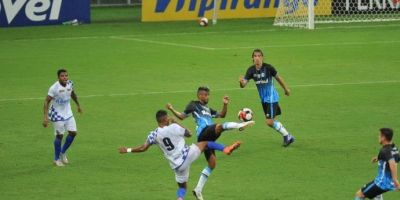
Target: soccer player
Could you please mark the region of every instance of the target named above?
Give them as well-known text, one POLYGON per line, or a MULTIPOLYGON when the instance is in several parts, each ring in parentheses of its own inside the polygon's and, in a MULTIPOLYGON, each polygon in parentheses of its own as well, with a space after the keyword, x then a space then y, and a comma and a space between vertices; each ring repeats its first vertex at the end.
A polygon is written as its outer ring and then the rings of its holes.
POLYGON ((165 158, 169 161, 170 166, 175 173, 175 178, 178 185, 178 189, 176 194, 178 200, 183 200, 185 196, 189 174, 191 164, 195 161, 206 148, 221 151, 228 155, 229 155, 240 146, 240 142, 236 142, 226 148, 224 145, 213 142, 204 141, 190 146, 186 146, 184 137, 189 137, 192 135, 190 131, 179 124, 173 119, 168 117, 167 111, 163 110, 159 110, 156 114, 156 119, 158 123, 158 127, 148 135, 146 142, 142 145, 134 148, 121 147, 119 150, 120 153, 138 153, 146 151, 151 145, 158 145, 164 154, 165 158))
MULTIPOLYGON (((167 107, 178 119, 183 120, 192 115, 196 122, 197 126, 196 132, 197 134, 197 142, 208 141, 216 141, 220 137, 221 133, 227 130, 237 129, 241 131, 246 127, 255 123, 254 121, 244 122, 240 123, 232 122, 226 122, 222 124, 215 124, 211 118, 223 118, 226 116, 228 103, 229 103, 229 97, 227 96, 223 97, 223 106, 222 111, 218 112, 213 109, 208 107, 209 95, 210 91, 208 87, 199 87, 197 93, 198 101, 192 101, 187 105, 185 110, 182 112, 176 111, 170 103, 167 104, 167 107)), ((196 187, 193 191, 193 193, 198 200, 203 200, 202 191, 206 182, 208 178, 211 174, 216 165, 216 157, 214 149, 206 149, 204 153, 207 161, 208 161, 208 166, 203 169, 196 187)))
POLYGON ((58 79, 50 88, 47 96, 44 103, 44 113, 43 126, 48 128, 49 120, 53 122, 53 126, 55 131, 54 150, 55 150, 54 164, 59 167, 64 166, 69 163, 66 154, 67 151, 77 134, 77 129, 75 119, 72 112, 70 104, 70 98, 76 103, 78 112, 82 114, 82 110, 78 101, 78 98, 74 90, 73 83, 68 77, 68 73, 66 69, 61 69, 57 71, 58 79), (68 130, 68 135, 63 146, 62 145, 63 134, 68 130))
POLYGON ((399 150, 392 142, 393 134, 393 130, 389 128, 381 128, 379 136, 379 142, 382 146, 377 157, 373 157, 372 162, 374 163, 378 162, 378 174, 375 179, 375 180, 367 184, 361 189, 357 191, 356 195, 355 200, 362 200, 366 198, 373 199, 373 198, 380 199, 382 198, 382 194, 389 191, 400 190, 400 184, 398 178, 397 168, 397 164, 400 160, 399 150))
POLYGON ((290 91, 288 87, 285 83, 282 77, 278 74, 276 69, 270 64, 264 63, 263 58, 263 52, 259 49, 255 49, 252 54, 253 65, 249 67, 244 77, 240 75, 239 79, 240 87, 244 88, 251 79, 253 79, 257 87, 258 92, 261 99, 261 103, 263 108, 266 119, 267 125, 274 129, 278 132, 283 136, 283 146, 287 147, 294 142, 294 138, 279 121, 275 119, 278 115, 281 115, 281 109, 279 105, 279 96, 277 91, 274 86, 274 79, 278 82, 283 89, 285 93, 285 95, 290 96, 290 91))

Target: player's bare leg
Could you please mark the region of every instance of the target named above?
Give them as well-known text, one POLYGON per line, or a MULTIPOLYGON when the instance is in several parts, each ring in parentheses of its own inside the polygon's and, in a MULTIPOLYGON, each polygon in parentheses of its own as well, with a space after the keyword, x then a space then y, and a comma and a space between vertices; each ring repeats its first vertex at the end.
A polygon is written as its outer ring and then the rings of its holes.
POLYGON ((295 141, 294 137, 292 136, 280 122, 274 119, 269 118, 267 119, 266 120, 266 124, 270 127, 274 129, 282 135, 284 139, 283 146, 286 147, 287 147, 295 141))
POLYGON ((355 196, 355 200, 364 200, 365 198, 365 197, 361 190, 360 190, 356 192, 355 196))
POLYGON ((77 132, 75 131, 70 131, 69 130, 68 135, 64 144, 62 148, 60 156, 60 160, 61 160, 63 164, 69 164, 69 162, 66 155, 66 152, 74 140, 74 139, 77 134, 77 132))

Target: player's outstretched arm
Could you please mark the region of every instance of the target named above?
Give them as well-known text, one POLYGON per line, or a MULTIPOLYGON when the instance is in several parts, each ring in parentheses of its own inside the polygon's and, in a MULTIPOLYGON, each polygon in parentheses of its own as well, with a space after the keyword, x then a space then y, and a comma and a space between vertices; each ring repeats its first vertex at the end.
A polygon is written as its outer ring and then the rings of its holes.
POLYGON ((239 83, 241 88, 243 88, 247 85, 248 81, 246 79, 245 80, 243 76, 240 76, 239 79, 239 83))
POLYGON ((290 95, 290 91, 286 84, 284 80, 281 76, 276 75, 275 78, 284 90, 285 94, 285 95, 289 96, 290 95))
POLYGON ((126 153, 139 153, 147 151, 150 146, 150 144, 146 143, 145 144, 132 148, 124 147, 120 147, 119 149, 119 153, 123 154, 126 153))
POLYGON ((81 108, 79 103, 78 98, 74 90, 71 92, 71 97, 76 104, 77 106, 78 112, 81 113, 83 112, 81 108))
POLYGON ((44 110, 44 117, 42 125, 45 127, 47 127, 49 122, 48 115, 49 106, 52 99, 52 97, 51 96, 47 96, 45 99, 43 108, 44 110))
POLYGON ((400 184, 398 180, 397 165, 397 164, 394 159, 390 159, 392 160, 389 160, 389 165, 392 177, 393 183, 394 181, 395 187, 398 189, 396 190, 400 190, 400 184))
POLYGON ((219 117, 221 118, 225 118, 225 117, 227 113, 227 109, 229 102, 229 98, 228 96, 224 96, 223 99, 223 107, 221 111, 219 113, 219 117))
POLYGON ((178 119, 183 120, 188 117, 184 114, 178 111, 173 108, 172 104, 168 103, 166 106, 166 108, 172 112, 178 119))

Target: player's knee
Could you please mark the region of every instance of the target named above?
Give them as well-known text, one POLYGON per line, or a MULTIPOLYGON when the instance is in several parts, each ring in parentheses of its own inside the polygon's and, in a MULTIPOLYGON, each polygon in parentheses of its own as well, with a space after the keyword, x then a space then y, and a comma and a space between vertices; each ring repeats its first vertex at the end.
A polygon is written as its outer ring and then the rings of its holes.
POLYGON ((364 198, 364 195, 361 190, 358 190, 355 195, 355 196, 360 198, 364 198))
POLYGON ((72 131, 68 133, 70 134, 69 135, 74 137, 78 134, 76 133, 78 132, 72 131))
POLYGON ((273 127, 273 120, 271 119, 267 119, 266 122, 267 125, 271 127, 273 127))
POLYGON ((56 138, 62 140, 63 136, 62 134, 57 133, 56 136, 56 138))
POLYGON ((222 124, 217 124, 215 127, 215 132, 216 134, 220 134, 224 131, 223 130, 222 124))

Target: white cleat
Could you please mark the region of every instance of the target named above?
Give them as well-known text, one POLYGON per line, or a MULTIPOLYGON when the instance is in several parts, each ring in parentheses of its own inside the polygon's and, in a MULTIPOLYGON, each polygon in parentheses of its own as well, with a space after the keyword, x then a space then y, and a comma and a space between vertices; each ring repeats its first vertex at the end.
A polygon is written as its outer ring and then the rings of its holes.
POLYGON ((60 154, 60 159, 63 164, 69 164, 69 162, 67 158, 66 154, 60 154))
POLYGON ((58 167, 64 167, 65 166, 60 159, 58 160, 53 161, 54 165, 58 167))
POLYGON ((247 126, 251 126, 255 124, 255 121, 246 121, 248 122, 244 122, 240 123, 239 131, 243 131, 247 126))
POLYGON ((202 195, 201 191, 199 191, 195 189, 193 190, 193 194, 197 200, 204 200, 202 196, 202 195))

